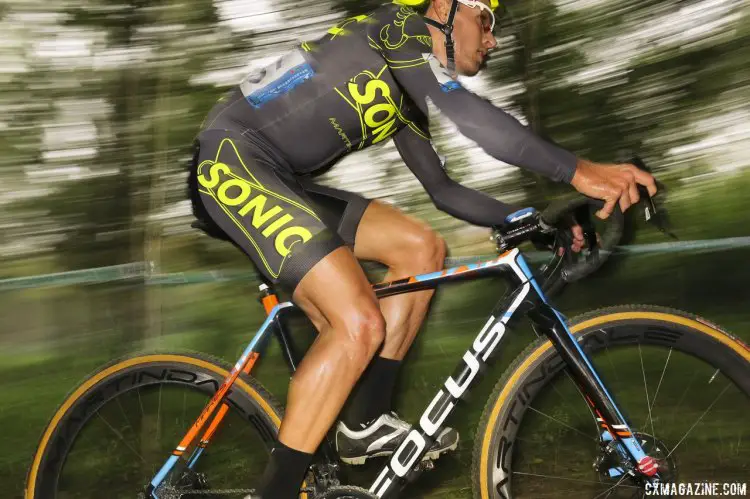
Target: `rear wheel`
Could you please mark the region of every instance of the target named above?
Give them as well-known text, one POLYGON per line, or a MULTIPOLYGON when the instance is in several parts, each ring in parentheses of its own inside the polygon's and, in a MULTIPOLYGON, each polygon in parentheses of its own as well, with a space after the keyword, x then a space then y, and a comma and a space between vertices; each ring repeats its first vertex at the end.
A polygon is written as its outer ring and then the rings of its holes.
MULTIPOLYGON (((128 358, 115 362, 92 375, 68 396, 45 429, 27 477, 26 498, 57 499, 103 497, 138 498, 232 368, 221 361, 201 354, 160 353, 128 358)), ((210 445, 201 456, 193 472, 186 474, 179 485, 184 490, 206 489, 249 488, 258 483, 280 425, 282 410, 270 394, 251 376, 240 375, 226 399, 230 408, 210 445)))
MULTIPOLYGON (((665 480, 687 482, 742 482, 750 474, 747 415, 750 411, 750 347, 709 322, 686 313, 656 307, 628 306, 596 311, 571 320, 571 328, 647 453, 658 460, 665 480)), ((644 485, 618 468, 622 463, 613 445, 603 441, 596 420, 550 341, 540 339, 521 354, 498 382, 481 418, 475 443, 473 462, 474 498, 481 499, 558 497, 607 498, 644 497, 644 485)))

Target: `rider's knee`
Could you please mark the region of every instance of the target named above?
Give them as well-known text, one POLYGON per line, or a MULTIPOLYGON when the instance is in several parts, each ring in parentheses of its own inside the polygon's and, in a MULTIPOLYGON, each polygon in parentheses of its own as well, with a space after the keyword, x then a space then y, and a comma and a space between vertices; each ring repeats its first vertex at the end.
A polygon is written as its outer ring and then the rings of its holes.
POLYGON ((426 226, 411 235, 409 256, 415 267, 418 267, 418 272, 430 272, 439 270, 443 268, 447 251, 444 239, 437 232, 426 226))
POLYGON ((341 320, 348 350, 350 356, 357 357, 356 361, 369 361, 384 341, 385 337, 385 320, 376 302, 372 300, 361 300, 359 304, 351 307, 349 314, 344 314, 341 320))

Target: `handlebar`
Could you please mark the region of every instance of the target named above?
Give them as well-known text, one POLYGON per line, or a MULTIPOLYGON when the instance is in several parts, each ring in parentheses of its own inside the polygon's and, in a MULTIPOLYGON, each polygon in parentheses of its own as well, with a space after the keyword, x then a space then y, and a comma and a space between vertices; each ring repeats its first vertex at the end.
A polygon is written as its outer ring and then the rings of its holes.
MULTIPOLYGON (((575 282, 589 275, 597 270, 604 264, 620 241, 625 230, 625 216, 618 205, 607 220, 606 227, 598 242, 592 227, 588 231, 586 225, 592 226, 590 222, 586 220, 579 220, 583 225, 589 244, 589 253, 580 261, 566 265, 561 271, 560 277, 567 283, 575 282)), ((553 226, 563 221, 564 216, 568 213, 573 212, 581 213, 583 208, 589 207, 591 209, 598 210, 604 207, 604 201, 583 197, 579 197, 568 201, 552 202, 541 215, 542 220, 553 226)))
MULTIPOLYGON (((561 289, 564 284, 578 281, 596 271, 605 263, 621 240, 625 229, 625 217, 618 204, 605 223, 604 231, 598 234, 593 224, 592 213, 604 207, 605 202, 579 195, 573 198, 552 202, 541 214, 532 209, 523 210, 508 218, 508 225, 494 229, 492 239, 496 242, 498 251, 505 251, 530 240, 538 247, 549 249, 553 252, 553 257, 548 263, 542 266, 542 275, 540 280, 546 294, 551 294, 561 289), (571 237, 568 230, 573 219, 583 228, 588 248, 580 253, 578 257, 570 250, 571 237)), ((646 221, 655 224, 658 229, 676 239, 667 229, 664 209, 658 210, 646 188, 638 185, 642 201, 638 206, 643 207, 643 214, 646 221)), ((650 171, 640 158, 635 157, 631 163, 645 171, 650 171)))

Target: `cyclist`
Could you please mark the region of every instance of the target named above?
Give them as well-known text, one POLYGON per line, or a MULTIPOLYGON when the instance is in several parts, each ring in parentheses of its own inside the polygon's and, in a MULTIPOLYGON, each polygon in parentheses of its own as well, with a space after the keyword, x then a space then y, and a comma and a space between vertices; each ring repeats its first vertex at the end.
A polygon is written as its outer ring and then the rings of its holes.
MULTIPOLYGON (((265 278, 287 289, 320 332, 291 380, 285 414, 259 493, 265 499, 290 499, 296 496, 314 451, 337 419, 336 446, 343 461, 356 464, 370 457, 392 453, 410 428, 389 411, 397 372, 425 316, 433 291, 389 297, 378 302, 357 260, 375 260, 388 266, 387 280, 393 280, 442 269, 446 251, 444 241, 425 224, 385 204, 352 193, 316 184, 313 177, 348 154, 392 138, 405 163, 425 188, 436 206, 450 215, 482 227, 502 225, 515 208, 450 180, 431 142, 428 127, 429 100, 468 137, 495 158, 569 184, 581 193, 607 201, 599 216, 606 219, 618 203, 623 210, 639 200, 637 184, 646 185, 652 196, 657 191, 652 177, 631 165, 591 163, 543 140, 506 113, 462 87, 456 77, 476 75, 497 43, 493 33, 497 0, 432 0, 424 18, 406 4, 422 0, 404 0, 344 21, 317 41, 303 43, 268 67, 247 76, 211 110, 199 132, 189 183, 194 212, 210 235, 231 241, 251 258, 265 278), (339 414, 360 377, 347 409, 339 414)), ((427 454, 431 459, 457 446, 458 433, 449 428, 441 432, 427 454)), ((574 232, 576 250, 583 244, 579 227, 574 232)))

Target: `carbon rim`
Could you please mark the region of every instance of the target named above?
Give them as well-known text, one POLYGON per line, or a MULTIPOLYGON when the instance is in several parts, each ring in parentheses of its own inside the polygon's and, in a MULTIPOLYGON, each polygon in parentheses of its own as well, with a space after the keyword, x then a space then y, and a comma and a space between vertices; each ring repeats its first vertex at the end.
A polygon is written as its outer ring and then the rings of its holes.
MULTIPOLYGON (((63 406, 64 412, 53 417, 54 428, 49 428, 42 440, 43 447, 38 467, 30 470, 30 479, 35 478, 34 496, 27 489, 27 497, 61 498, 88 496, 74 490, 80 484, 114 492, 114 487, 127 483, 127 496, 136 497, 140 486, 145 485, 193 420, 222 381, 227 370, 200 359, 172 355, 150 357, 171 359, 139 362, 120 369, 116 365, 102 371, 109 373, 82 393, 75 392, 63 406), (76 463, 75 479, 71 479, 71 463, 76 463), (72 459, 86 456, 90 463, 72 459), (133 474, 133 463, 138 463, 138 472, 133 474), (109 442, 111 449, 105 446, 102 451, 102 442, 109 442)), ((252 470, 262 471, 268 450, 275 439, 280 418, 276 404, 264 390, 246 379, 236 382, 227 400, 230 406, 227 418, 196 468, 199 472, 207 463, 213 474, 205 474, 209 480, 220 478, 215 470, 236 480, 250 480, 252 470), (263 459, 262 465, 254 462, 263 459)), ((210 487, 228 484, 209 482, 210 487)))
MULTIPOLYGON (((577 332, 587 353, 593 355, 593 362, 635 431, 652 434, 670 448, 667 453, 672 460, 676 456, 682 479, 738 479, 746 475, 750 449, 742 443, 742 411, 750 408, 747 396, 750 373, 745 346, 736 341, 733 349, 715 338, 721 335, 731 343, 732 337, 707 322, 701 322, 687 315, 650 307, 625 307, 599 313, 599 323, 593 314, 574 322, 586 326, 577 332), (703 461, 708 467, 690 457, 697 453, 688 451, 708 442, 720 448, 713 459, 707 457, 703 461), (618 367, 618 355, 628 349, 631 377, 618 367), (690 371, 690 380, 681 378, 686 360, 701 366, 690 371), (720 435, 709 423, 718 421, 724 430, 720 435), (714 336, 691 326, 714 330, 714 336), (658 409, 675 408, 665 416, 658 409), (621 317, 618 321, 601 320, 606 317, 621 317)), ((510 497, 545 497, 540 484, 554 481, 556 494, 573 494, 578 497, 642 497, 642 488, 635 490, 624 477, 604 478, 590 470, 599 452, 596 424, 553 349, 542 350, 538 343, 523 355, 498 385, 484 413, 475 449, 475 497, 496 499, 510 497), (565 478, 549 473, 550 468, 572 468, 577 462, 588 475, 569 473, 565 478), (580 448, 585 437, 590 443, 588 450, 580 448), (504 388, 509 391, 502 401, 504 388), (502 386, 509 381, 513 387, 502 386)), ((707 455, 704 445, 700 454, 707 455)))

